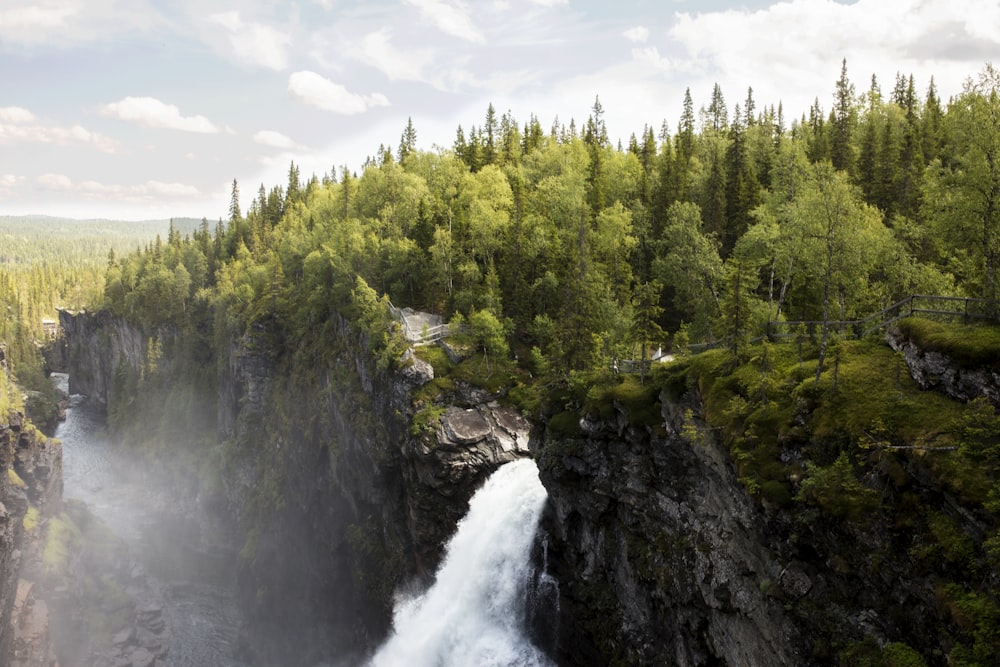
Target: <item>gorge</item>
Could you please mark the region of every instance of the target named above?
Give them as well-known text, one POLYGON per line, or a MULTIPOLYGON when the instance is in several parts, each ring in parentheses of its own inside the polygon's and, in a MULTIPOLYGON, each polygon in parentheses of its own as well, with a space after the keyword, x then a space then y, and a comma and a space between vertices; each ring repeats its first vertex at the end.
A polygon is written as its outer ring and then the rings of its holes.
MULTIPOLYGON (((530 420, 484 388, 457 382, 426 427, 420 390, 436 381, 433 365, 407 351, 398 369, 379 370, 367 350, 366 336, 342 319, 325 345, 337 351, 303 381, 299 367, 282 365, 264 328, 233 342, 219 373, 216 397, 196 394, 215 419, 221 444, 205 444, 218 458, 194 459, 182 438, 145 446, 135 453, 163 472, 176 513, 218 531, 219 550, 206 553, 235 566, 230 630, 211 630, 223 639, 233 665, 361 665, 392 634, 371 664, 399 664, 390 655, 413 655, 426 640, 428 665, 445 658, 431 631, 434 624, 449 632, 470 624, 485 642, 492 623, 467 612, 459 594, 495 601, 508 594, 516 612, 503 614, 519 652, 491 664, 678 664, 831 664, 835 655, 917 655, 935 665, 957 626, 941 603, 938 575, 920 552, 920 530, 873 521, 833 521, 809 506, 749 493, 740 471, 709 421, 714 390, 691 369, 661 377, 649 413, 622 397, 567 422, 556 412, 545 421, 530 420), (478 524, 477 503, 491 520, 518 506, 512 497, 469 500, 529 457, 536 459, 542 486, 524 486, 530 512, 515 520, 518 540, 505 533, 464 537, 462 531, 478 524), (459 541, 470 540, 501 560, 452 580, 459 541), (433 612, 439 594, 457 618, 433 612), (188 460, 215 467, 196 479, 188 460), (541 510, 537 534, 530 513, 541 510), (508 557, 527 551, 530 563, 508 557)), ((160 371, 176 372, 165 395, 146 385, 162 409, 193 387, 170 358, 170 331, 158 330, 154 338, 110 314, 62 313, 72 393, 87 394, 96 407, 116 405, 130 369, 149 374, 151 352, 160 371)), ((907 463, 910 481, 896 489, 935 498, 964 522, 962 531, 985 531, 985 523, 927 478, 928 472, 907 463)), ((158 424, 140 392, 128 397, 145 429, 191 436, 204 425, 195 409, 188 424, 158 424)), ((164 664, 203 664, 202 660, 167 651, 164 664)))

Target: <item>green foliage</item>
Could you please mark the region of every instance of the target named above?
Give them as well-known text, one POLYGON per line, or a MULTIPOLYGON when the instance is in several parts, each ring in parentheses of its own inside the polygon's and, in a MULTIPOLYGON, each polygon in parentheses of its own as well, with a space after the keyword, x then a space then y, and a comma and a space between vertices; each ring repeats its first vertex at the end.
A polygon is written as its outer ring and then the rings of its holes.
POLYGON ((969 641, 958 645, 950 652, 949 659, 952 664, 968 667, 992 664, 1000 653, 1000 607, 994 597, 973 591, 963 590, 958 584, 946 584, 937 591, 939 599, 965 634, 969 641))
POLYGON ((39 523, 40 513, 38 509, 33 505, 29 505, 22 521, 23 528, 26 533, 30 533, 36 529, 39 523))
POLYGON ((839 658, 839 664, 843 667, 926 667, 927 663, 919 653, 907 644, 896 642, 889 642, 880 647, 879 643, 869 635, 863 641, 855 643, 840 653, 839 658))
POLYGON ((49 518, 46 541, 43 550, 43 565, 48 576, 62 577, 68 575, 71 556, 78 551, 83 538, 79 528, 65 513, 49 518))
POLYGON ((481 310, 472 312, 468 319, 468 327, 471 335, 477 346, 481 350, 489 357, 503 359, 509 355, 509 347, 507 343, 505 327, 490 310, 481 310))
POLYGON ((660 426, 663 422, 659 397, 660 388, 655 384, 643 384, 638 376, 628 375, 596 382, 587 390, 584 406, 585 411, 605 419, 612 419, 617 408, 624 412, 630 423, 652 427, 660 426))
POLYGON ((578 436, 582 434, 580 426, 580 414, 574 411, 566 410, 555 414, 548 419, 547 424, 548 433, 556 438, 578 436))
POLYGON ((18 488, 22 489, 26 488, 26 484, 24 481, 13 468, 7 468, 7 474, 9 482, 18 488))

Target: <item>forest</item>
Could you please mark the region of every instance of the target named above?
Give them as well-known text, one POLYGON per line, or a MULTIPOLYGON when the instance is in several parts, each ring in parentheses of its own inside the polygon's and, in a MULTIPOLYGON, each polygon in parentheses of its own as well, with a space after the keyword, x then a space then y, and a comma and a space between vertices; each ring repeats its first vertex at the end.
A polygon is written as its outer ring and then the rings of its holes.
POLYGON ((647 126, 624 144, 609 141, 599 98, 584 123, 554 121, 548 130, 533 116, 523 124, 490 106, 481 124, 458 129, 451 150, 420 151, 412 122, 403 130, 397 149, 382 145, 358 175, 345 167, 304 179, 292 162, 286 186, 260 187, 244 215, 236 180, 227 219, 184 236, 178 229, 135 253, 109 261, 103 306, 153 328, 166 324, 226 335, 270 319, 293 341, 323 324, 331 310, 362 316, 383 348, 390 345, 384 302, 440 313, 469 333, 478 348, 494 358, 516 357, 531 372, 556 379, 574 371, 605 367, 615 358, 635 359, 658 347, 709 341, 737 342, 761 333, 769 320, 847 320, 863 317, 913 293, 996 298, 1000 250, 1000 72, 987 64, 951 101, 940 100, 932 79, 921 93, 912 76, 898 75, 887 92, 874 77, 861 92, 849 78, 845 60, 827 112, 818 98, 805 116, 786 120, 781 106, 758 104, 749 88, 744 99, 730 106, 718 84, 698 110, 687 90, 676 125, 647 126))
POLYGON ((43 327, 43 320, 55 320, 57 307, 80 309, 103 301, 102 288, 109 258, 116 254, 125 256, 151 243, 157 234, 164 233, 174 224, 178 229, 194 230, 199 221, 190 219, 131 222, 104 220, 77 220, 44 216, 0 216, 0 316, 0 340, 5 346, 6 359, 17 375, 18 384, 32 392, 50 395, 45 403, 52 404, 52 384, 44 376, 41 346, 48 336, 43 327))

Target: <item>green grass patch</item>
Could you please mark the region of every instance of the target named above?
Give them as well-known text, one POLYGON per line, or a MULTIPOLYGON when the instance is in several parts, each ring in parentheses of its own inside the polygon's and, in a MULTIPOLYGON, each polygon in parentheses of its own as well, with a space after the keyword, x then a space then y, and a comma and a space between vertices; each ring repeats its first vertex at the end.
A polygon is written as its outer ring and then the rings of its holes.
POLYGON ((909 483, 909 472, 896 462, 915 461, 945 487, 965 500, 982 503, 989 494, 990 478, 955 450, 957 426, 966 406, 936 392, 922 391, 910 376, 901 355, 877 341, 832 341, 819 382, 815 378, 818 359, 801 357, 796 344, 759 344, 748 348, 740 364, 727 350, 713 350, 692 357, 685 368, 662 377, 672 396, 678 394, 682 376, 686 387, 696 389, 702 399, 702 418, 716 430, 721 442, 728 446, 741 480, 751 493, 781 507, 801 503, 817 507, 830 517, 851 521, 860 520, 879 508, 880 503, 862 479, 877 464, 897 489, 909 483), (786 453, 797 450, 795 458, 784 458, 786 453))
POLYGON ((24 481, 13 468, 8 468, 7 473, 9 482, 14 486, 21 489, 25 489, 27 485, 24 481))
POLYGON ((446 408, 440 405, 432 404, 426 406, 415 414, 411 420, 410 425, 410 434, 415 437, 419 437, 423 435, 433 435, 440 424, 440 418, 445 414, 446 408))
POLYGON ((28 508, 24 517, 23 516, 22 524, 25 532, 32 532, 37 527, 40 515, 38 509, 34 506, 29 504, 28 508))
POLYGON ((512 359, 506 359, 486 358, 481 352, 466 358, 454 368, 450 376, 455 381, 461 381, 473 386, 481 388, 493 394, 499 394, 514 384, 523 373, 515 364, 512 359))
POLYGON ((884 345, 867 341, 845 341, 839 343, 839 362, 828 357, 824 372, 818 384, 811 378, 803 380, 797 387, 797 394, 814 404, 813 437, 821 439, 845 439, 850 442, 870 444, 883 439, 894 445, 949 445, 954 443, 947 426, 961 415, 963 405, 936 392, 924 392, 911 378, 901 356, 884 345))
POLYGON ((933 351, 948 355, 955 363, 964 368, 972 368, 987 367, 1000 370, 1000 326, 988 324, 977 324, 967 325, 944 323, 917 317, 911 317, 900 321, 898 325, 901 332, 922 350, 933 351))
POLYGON ((598 416, 603 419, 613 419, 617 409, 623 410, 631 423, 653 427, 659 425, 663 422, 659 397, 660 387, 648 378, 643 385, 637 375, 624 375, 615 378, 609 382, 600 382, 592 386, 587 392, 584 407, 587 414, 598 416))
POLYGON ((424 345, 414 348, 414 353, 416 357, 431 364, 435 377, 440 377, 447 376, 454 366, 443 349, 437 345, 424 345))
POLYGON ((43 551, 43 563, 46 574, 57 579, 67 576, 70 562, 70 556, 79 550, 82 539, 82 535, 79 529, 66 513, 62 513, 49 519, 46 542, 43 551))
POLYGON ((572 437, 581 435, 582 431, 580 427, 580 415, 574 411, 567 410, 553 415, 548 421, 547 425, 550 436, 567 436, 572 437))

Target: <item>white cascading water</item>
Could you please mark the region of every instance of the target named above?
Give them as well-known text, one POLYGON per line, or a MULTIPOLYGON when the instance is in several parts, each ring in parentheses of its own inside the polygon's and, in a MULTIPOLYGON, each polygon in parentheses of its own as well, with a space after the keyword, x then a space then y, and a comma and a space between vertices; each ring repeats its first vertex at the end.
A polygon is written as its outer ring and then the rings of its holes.
POLYGON ((547 495, 539 480, 537 467, 532 460, 524 459, 505 464, 493 474, 471 500, 469 510, 447 547, 445 557, 432 587, 417 597, 395 602, 393 634, 371 660, 370 667, 544 667, 552 664, 531 642, 524 632, 525 595, 532 573, 530 553, 537 526, 547 495))

